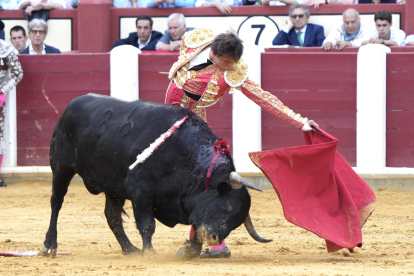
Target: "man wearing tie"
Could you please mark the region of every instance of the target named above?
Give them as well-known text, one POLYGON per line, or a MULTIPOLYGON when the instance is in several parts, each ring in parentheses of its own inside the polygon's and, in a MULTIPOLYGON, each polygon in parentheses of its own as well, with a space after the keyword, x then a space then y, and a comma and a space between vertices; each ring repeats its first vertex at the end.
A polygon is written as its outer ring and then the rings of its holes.
POLYGON ((310 17, 310 13, 309 8, 302 4, 291 5, 291 7, 289 10, 289 18, 286 22, 288 23, 276 36, 273 41, 273 45, 288 45, 306 47, 320 47, 325 39, 324 30, 322 26, 314 24, 308 23, 310 17))

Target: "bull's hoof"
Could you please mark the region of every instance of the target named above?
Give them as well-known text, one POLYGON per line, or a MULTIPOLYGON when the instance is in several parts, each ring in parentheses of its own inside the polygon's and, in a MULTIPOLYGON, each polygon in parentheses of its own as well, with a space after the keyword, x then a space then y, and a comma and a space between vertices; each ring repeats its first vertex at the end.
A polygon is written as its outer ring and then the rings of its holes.
POLYGON ((41 252, 43 256, 52 256, 50 257, 55 258, 57 253, 57 248, 53 249, 51 248, 47 248, 44 244, 41 251, 41 252))
POLYGON ((202 245, 202 243, 200 243, 196 240, 187 240, 186 245, 178 250, 175 256, 181 258, 188 259, 192 259, 198 257, 201 251, 202 245))
POLYGON ((131 256, 139 255, 142 254, 142 251, 136 247, 134 245, 133 247, 126 249, 128 250, 122 251, 123 256, 124 255, 131 256))
POLYGON ((0 187, 7 187, 7 185, 2 181, 0 181, 0 187))
POLYGON ((206 249, 206 251, 200 254, 200 258, 228 258, 231 256, 231 252, 226 245, 223 249, 217 250, 206 249))

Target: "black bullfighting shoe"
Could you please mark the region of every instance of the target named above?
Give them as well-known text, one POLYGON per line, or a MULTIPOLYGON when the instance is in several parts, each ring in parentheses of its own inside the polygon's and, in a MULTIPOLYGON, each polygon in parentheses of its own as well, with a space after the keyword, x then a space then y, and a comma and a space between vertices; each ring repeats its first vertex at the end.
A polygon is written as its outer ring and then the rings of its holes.
POLYGON ((7 185, 2 181, 0 181, 0 187, 7 187, 7 185))
POLYGON ((223 249, 217 250, 212 250, 207 248, 204 252, 200 254, 200 258, 228 258, 231 256, 231 252, 226 245, 223 249))

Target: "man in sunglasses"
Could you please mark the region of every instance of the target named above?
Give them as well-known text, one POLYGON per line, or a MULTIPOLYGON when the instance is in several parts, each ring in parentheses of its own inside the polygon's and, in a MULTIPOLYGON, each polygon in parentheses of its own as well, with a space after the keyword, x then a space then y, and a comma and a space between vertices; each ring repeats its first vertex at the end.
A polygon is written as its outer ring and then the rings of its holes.
POLYGON ((290 45, 304 47, 320 47, 325 39, 324 30, 322 26, 314 24, 308 23, 310 17, 310 13, 309 8, 302 4, 295 4, 290 7, 289 12, 289 18, 286 22, 287 24, 276 36, 273 41, 273 45, 290 45))
POLYGON ((343 24, 337 28, 332 29, 330 33, 323 43, 322 48, 327 51, 334 47, 338 50, 342 50, 346 47, 357 47, 361 46, 362 42, 370 38, 372 32, 372 28, 365 26, 360 23, 360 19, 359 12, 356 10, 351 8, 344 11, 343 16, 343 24))
POLYGON ((41 54, 60 54, 61 52, 60 50, 54 47, 43 44, 46 37, 48 29, 47 22, 42 19, 34 19, 28 23, 28 27, 29 33, 29 37, 31 42, 27 48, 19 54, 28 54, 32 55, 41 54))

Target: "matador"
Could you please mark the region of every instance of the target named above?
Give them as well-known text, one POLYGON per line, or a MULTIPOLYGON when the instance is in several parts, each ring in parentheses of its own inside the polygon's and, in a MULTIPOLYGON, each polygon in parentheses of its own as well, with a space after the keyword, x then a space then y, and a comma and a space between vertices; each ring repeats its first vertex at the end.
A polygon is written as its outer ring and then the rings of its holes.
MULTIPOLYGON (((248 77, 248 67, 241 58, 243 51, 242 41, 232 32, 215 35, 211 29, 200 28, 185 33, 182 38, 178 61, 174 63, 169 73, 170 84, 167 90, 165 103, 189 109, 200 116, 207 123, 207 115, 206 108, 215 104, 228 91, 236 89, 277 118, 282 120, 295 128, 306 131, 311 130, 311 126, 317 126, 317 124, 286 107, 277 97, 263 89, 248 77)), ((230 257, 231 253, 224 241, 221 245, 212 247, 199 256, 203 258, 211 258, 230 257)), ((190 240, 195 236, 193 227, 190 233, 190 240)), ((179 250, 178 255, 186 253, 179 250)))

